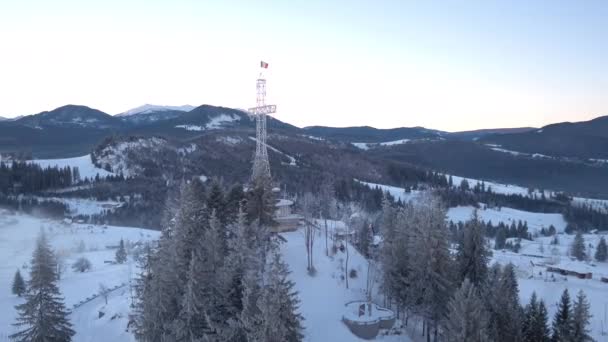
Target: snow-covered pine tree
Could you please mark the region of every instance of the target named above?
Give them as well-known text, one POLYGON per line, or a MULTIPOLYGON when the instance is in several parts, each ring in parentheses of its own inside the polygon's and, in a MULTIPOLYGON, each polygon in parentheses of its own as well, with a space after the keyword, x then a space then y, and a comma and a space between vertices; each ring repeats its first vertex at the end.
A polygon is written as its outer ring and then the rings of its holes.
POLYGON ((326 176, 323 180, 320 187, 319 200, 319 205, 321 217, 324 221, 325 244, 326 256, 329 256, 328 235, 328 219, 333 217, 335 214, 335 192, 333 180, 332 178, 326 176))
POLYGON ((576 299, 573 304, 572 317, 572 341, 577 342, 590 342, 594 339, 589 335, 590 331, 588 328, 592 316, 590 313, 590 305, 587 300, 586 296, 582 290, 580 290, 577 295, 576 299))
POLYGON ((26 290, 26 286, 25 282, 22 277, 19 270, 17 270, 14 276, 13 282, 12 285, 12 293, 20 297, 23 295, 26 290))
POLYGON ((208 230, 209 222, 208 218, 209 216, 206 206, 205 190, 203 185, 199 179, 195 178, 189 183, 182 186, 179 207, 175 219, 174 227, 171 232, 170 242, 172 250, 166 252, 174 254, 172 257, 174 263, 172 272, 176 274, 181 284, 186 284, 190 261, 191 256, 197 242, 206 230, 208 230))
POLYGON ((434 197, 415 205, 413 221, 414 227, 410 241, 410 249, 412 253, 410 261, 410 272, 408 272, 408 282, 409 286, 408 301, 428 322, 427 341, 430 341, 430 328, 432 324, 436 340, 438 332, 438 324, 445 314, 447 309, 446 305, 451 296, 453 280, 453 262, 451 258, 448 243, 448 232, 445 220, 445 211, 434 197))
POLYGON ((476 210, 473 219, 465 224, 463 234, 463 238, 462 242, 459 246, 456 258, 460 278, 459 281, 463 281, 466 277, 471 282, 477 286, 485 281, 488 267, 487 265, 491 254, 486 247, 484 236, 485 225, 479 221, 476 210))
POLYGON ((535 333, 536 341, 543 342, 549 342, 551 339, 551 333, 550 329, 548 325, 548 312, 544 301, 541 299, 539 303, 538 310, 538 316, 537 314, 535 333))
POLYGON ((503 269, 495 300, 497 300, 498 308, 497 336, 499 341, 521 341, 521 330, 523 318, 523 310, 519 302, 519 291, 514 265, 509 262, 503 269))
POLYGON ((115 254, 115 261, 120 264, 125 263, 127 259, 127 251, 126 253, 124 242, 122 238, 119 243, 119 246, 115 254))
POLYGON ((530 301, 524 309, 524 319, 522 323, 522 333, 523 341, 527 342, 534 341, 534 330, 538 313, 538 304, 536 292, 533 292, 530 301))
POLYGON ((25 303, 15 306, 19 314, 13 326, 24 329, 8 337, 18 342, 46 341, 55 342, 69 342, 75 334, 68 319, 69 313, 64 304, 57 284, 56 263, 54 255, 43 231, 38 238, 31 262, 30 277, 25 295, 25 303))
POLYGON ((536 293, 533 291, 529 304, 525 307, 524 314, 524 320, 522 326, 522 337, 524 342, 546 342, 550 341, 550 332, 547 324, 548 320, 546 307, 543 301, 538 301, 536 293))
POLYGON ((270 179, 262 179, 256 181, 252 184, 253 188, 248 191, 246 196, 247 200, 247 210, 246 210, 248 218, 250 224, 253 224, 259 227, 264 227, 269 228, 274 226, 277 224, 274 218, 275 215, 276 205, 275 195, 272 191, 272 187, 270 179))
POLYGON ((560 301, 558 304, 558 309, 554 317, 552 329, 553 330, 552 341, 561 342, 572 341, 573 323, 573 312, 572 312, 570 296, 568 290, 569 289, 565 289, 562 294, 560 301))
POLYGON ((583 236, 581 232, 580 231, 576 233, 574 240, 571 246, 571 255, 575 257, 576 259, 581 261, 586 259, 586 249, 583 236))
POLYGON ((262 323, 258 328, 259 332, 260 341, 271 342, 295 342, 303 340, 302 325, 303 318, 301 314, 297 312, 299 304, 298 293, 294 289, 295 283, 288 279, 289 272, 288 267, 281 259, 280 251, 274 250, 272 254, 270 255, 272 259, 265 275, 265 284, 263 288, 261 297, 257 300, 261 315, 262 323))
POLYGON ((261 280, 257 271, 249 270, 245 272, 243 280, 242 305, 243 309, 238 316, 238 322, 237 329, 235 329, 235 335, 244 337, 242 341, 250 341, 252 342, 263 341, 263 333, 260 328, 264 323, 260 308, 258 306, 258 300, 261 294, 261 280))
POLYGON ((496 233, 495 243, 495 247, 493 247, 497 250, 504 249, 506 244, 506 237, 507 239, 506 232, 506 228, 502 227, 499 226, 496 233))
POLYGON ((199 250, 194 250, 190 262, 188 280, 184 294, 181 303, 181 309, 175 322, 174 335, 176 341, 206 341, 211 333, 210 322, 207 312, 208 308, 207 305, 209 301, 206 284, 202 284, 200 280, 206 280, 199 276, 206 271, 203 263, 207 262, 203 259, 199 250))
POLYGON ((380 258, 382 274, 382 289, 388 298, 389 302, 396 302, 399 309, 405 309, 408 305, 408 288, 407 283, 410 266, 409 265, 409 241, 413 228, 411 224, 413 213, 413 209, 412 205, 408 204, 403 208, 395 209, 390 206, 390 202, 387 199, 383 204, 382 232, 383 238, 382 248, 380 252, 380 258))
POLYGON ((487 313, 475 287, 466 277, 465 279, 448 304, 448 310, 444 325, 446 341, 455 342, 482 342, 487 341, 487 313))
POLYGON ((495 299, 499 296, 498 291, 500 282, 502 275, 502 267, 496 263, 489 268, 486 280, 480 290, 483 301, 488 312, 488 334, 491 340, 495 340, 498 335, 498 329, 497 325, 499 320, 498 317, 501 311, 501 309, 495 299))
POLYGON ((595 259, 600 262, 604 262, 607 261, 608 257, 608 249, 606 241, 604 237, 602 236, 597 246, 595 255, 595 259))
POLYGON ((228 219, 227 216, 226 200, 221 186, 218 181, 213 181, 207 195, 207 207, 210 212, 215 211, 217 219, 221 222, 222 226, 226 224, 228 219))

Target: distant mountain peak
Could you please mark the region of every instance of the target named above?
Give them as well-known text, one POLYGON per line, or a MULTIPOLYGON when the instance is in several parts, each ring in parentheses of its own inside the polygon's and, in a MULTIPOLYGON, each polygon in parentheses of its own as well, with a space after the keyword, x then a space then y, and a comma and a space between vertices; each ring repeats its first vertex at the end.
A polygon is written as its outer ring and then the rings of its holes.
POLYGON ((188 112, 197 107, 188 105, 175 106, 157 105, 148 104, 144 104, 144 105, 128 110, 122 113, 115 115, 120 117, 125 116, 129 116, 139 114, 146 114, 155 112, 166 111, 179 111, 188 112))

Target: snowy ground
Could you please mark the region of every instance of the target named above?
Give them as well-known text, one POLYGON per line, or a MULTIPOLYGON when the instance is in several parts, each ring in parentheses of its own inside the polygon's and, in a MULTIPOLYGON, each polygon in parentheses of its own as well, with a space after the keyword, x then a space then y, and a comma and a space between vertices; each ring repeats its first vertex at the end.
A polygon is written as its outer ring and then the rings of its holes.
MULTIPOLYGON (((608 320, 606 316, 608 305, 608 284, 600 281, 600 277, 608 277, 608 263, 584 262, 572 260, 568 255, 574 235, 558 234, 559 245, 550 245, 551 237, 540 237, 532 241, 522 240, 522 248, 519 254, 506 251, 494 251, 492 262, 503 264, 511 262, 516 266, 520 291, 520 298, 522 305, 527 304, 533 291, 547 304, 550 322, 557 309, 556 305, 564 289, 568 289, 573 299, 580 289, 585 292, 591 305, 591 312, 593 316, 590 323, 591 335, 598 341, 608 341, 608 335, 602 335, 602 330, 608 331, 608 320), (546 265, 550 265, 579 272, 593 272, 593 279, 581 279, 571 276, 564 276, 546 271, 546 265), (543 256, 541 258, 533 256, 543 256)), ((591 234, 584 235, 588 254, 593 255, 600 236, 591 234)))
MULTIPOLYGON (((501 222, 506 225, 517 224, 518 221, 527 222, 529 233, 539 232, 543 228, 548 229, 552 224, 558 232, 563 232, 567 224, 562 214, 544 213, 537 213, 519 210, 506 207, 486 209, 482 208, 476 210, 480 219, 485 222, 491 221, 494 226, 501 222)), ((449 220, 456 222, 460 221, 465 222, 472 218, 475 208, 471 206, 460 206, 449 209, 447 215, 449 220)))
MULTIPOLYGON (((112 287, 129 282, 130 275, 136 272, 131 256, 127 264, 115 265, 104 262, 114 260, 115 250, 106 246, 116 246, 121 238, 132 243, 154 239, 158 237, 159 232, 137 228, 107 227, 75 224, 67 226, 54 221, 49 221, 21 215, 10 215, 2 210, 0 214, 0 256, 3 261, 0 267, 0 341, 4 342, 7 336, 14 331, 12 325, 16 312, 13 307, 23 300, 12 295, 10 286, 16 269, 20 269, 23 276, 27 279, 29 275, 28 266, 39 230, 44 228, 53 247, 65 266, 59 284, 67 307, 72 309, 74 305, 97 293, 101 283, 108 287, 112 287), (71 268, 71 264, 82 255, 92 262, 92 270, 84 273, 75 273, 71 268), (81 240, 85 247, 84 253, 77 250, 81 240)), ((95 299, 73 310, 71 318, 76 334, 74 341, 98 342, 109 341, 121 342, 133 340, 130 333, 125 331, 128 320, 130 300, 129 285, 110 293, 107 306, 102 298, 95 299), (98 318, 100 309, 106 313, 103 317, 98 318)))
MULTIPOLYGON (((325 253, 325 234, 316 235, 313 253, 313 260, 317 273, 312 277, 307 272, 305 239, 303 230, 281 234, 288 241, 282 245, 282 253, 292 272, 290 277, 295 283, 301 302, 300 311, 305 318, 304 324, 306 328, 304 341, 314 342, 337 341, 343 342, 354 341, 364 341, 352 334, 345 324, 341 322, 343 314, 347 314, 346 303, 355 300, 364 300, 367 277, 367 261, 353 247, 349 245, 349 255, 348 270, 354 269, 357 273, 357 278, 348 278, 349 286, 347 290, 344 277, 344 266, 347 254, 338 250, 337 254, 329 257, 325 253)), ((405 336, 383 336, 379 335, 376 340, 389 341, 411 341, 405 336)), ((329 226, 339 226, 332 221, 329 226)), ((331 240, 328 244, 331 248, 331 240)))
MULTIPOLYGON (((24 276, 28 277, 28 270, 22 267, 29 262, 36 237, 42 227, 46 230, 53 248, 61 255, 66 265, 59 285, 69 308, 98 292, 100 282, 109 287, 127 283, 135 271, 135 264, 114 265, 103 262, 114 259, 115 250, 105 247, 116 245, 121 238, 133 242, 158 238, 158 232, 144 229, 82 225, 63 225, 56 222, 0 212, 0 255, 4 261, 0 267, 0 341, 4 342, 9 334, 13 332, 14 308, 22 300, 10 294, 10 286, 15 271, 19 268, 24 276), (93 263, 93 269, 85 273, 76 273, 69 267, 79 256, 85 256, 93 263), (77 251, 81 239, 86 247, 84 252, 77 251)), ((347 270, 355 269, 358 277, 349 279, 348 290, 344 278, 346 254, 338 250, 334 256, 325 256, 325 236, 319 231, 314 244, 314 264, 318 273, 311 277, 306 270, 305 243, 303 230, 294 231, 281 234, 288 241, 282 244, 282 253, 292 272, 291 277, 295 282, 301 300, 300 311, 305 318, 305 341, 359 341, 341 321, 343 315, 348 313, 344 304, 350 301, 364 299, 367 280, 367 261, 351 246, 349 250, 349 264, 347 270)), ((520 254, 504 251, 493 251, 492 261, 504 264, 512 262, 516 267, 520 287, 521 303, 526 304, 533 290, 547 302, 551 320, 562 291, 567 287, 573 296, 580 288, 585 291, 591 304, 592 320, 592 335, 599 341, 608 341, 607 336, 601 336, 602 326, 608 330, 603 314, 608 306, 608 284, 599 281, 601 276, 608 277, 608 263, 598 263, 573 261, 568 255, 573 236, 559 234, 559 245, 551 245, 549 237, 541 237, 531 241, 523 240, 520 254), (548 264, 564 268, 593 273, 593 279, 584 280, 569 276, 565 277, 555 274, 553 278, 545 271, 548 264)), ((129 286, 124 286, 111 293, 107 305, 101 296, 73 309, 71 319, 77 334, 74 340, 90 342, 103 341, 126 342, 134 341, 133 336, 126 330, 131 300, 129 286), (99 311, 105 312, 100 319, 99 311)), ((553 224, 559 229, 559 218, 503 208, 501 212, 490 210, 481 212, 479 216, 491 218, 495 224, 500 220, 527 220, 530 227, 535 224, 553 224)), ((409 333, 413 340, 404 335, 378 336, 377 340, 390 341, 420 340, 419 331, 409 333)), ((589 254, 594 255, 599 235, 587 234, 585 240, 589 254)), ((452 218, 466 218, 473 210, 469 207, 460 207, 448 214, 452 218)), ((345 226, 341 221, 329 221, 330 230, 345 226)))
POLYGON ((37 164, 44 168, 49 167, 56 167, 63 168, 67 166, 72 167, 78 167, 81 179, 88 178, 93 179, 98 173, 100 177, 105 177, 113 174, 103 169, 98 168, 93 164, 90 155, 86 155, 80 157, 60 159, 49 159, 45 160, 41 159, 37 159, 28 161, 28 162, 37 164))

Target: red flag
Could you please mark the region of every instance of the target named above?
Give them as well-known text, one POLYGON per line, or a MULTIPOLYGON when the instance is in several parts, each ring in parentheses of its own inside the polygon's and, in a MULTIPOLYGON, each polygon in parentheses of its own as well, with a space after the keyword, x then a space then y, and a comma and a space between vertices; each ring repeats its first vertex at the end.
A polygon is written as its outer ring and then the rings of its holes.
POLYGON ((262 60, 260 65, 262 69, 263 68, 267 69, 268 67, 268 63, 267 63, 263 61, 262 60))

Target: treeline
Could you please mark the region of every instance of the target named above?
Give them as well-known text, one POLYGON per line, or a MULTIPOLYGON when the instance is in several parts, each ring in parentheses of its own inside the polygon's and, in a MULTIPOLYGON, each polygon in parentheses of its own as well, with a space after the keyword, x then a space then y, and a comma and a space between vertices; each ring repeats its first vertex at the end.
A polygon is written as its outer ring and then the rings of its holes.
POLYGON ((217 184, 206 189, 197 179, 183 186, 177 197, 169 201, 161 237, 157 245, 150 249, 142 263, 142 273, 136 284, 137 302, 134 309, 134 323, 136 337, 142 341, 302 341, 302 316, 297 313, 298 301, 293 282, 288 279, 288 268, 281 258, 277 240, 268 230, 273 223, 274 199, 269 185, 256 185, 239 201, 233 192, 225 194, 217 184))
POLYGON ((13 192, 24 193, 29 193, 36 192, 48 189, 68 187, 80 180, 80 173, 77 167, 72 168, 67 166, 63 168, 53 167, 42 168, 41 166, 33 163, 21 162, 14 162, 10 164, 0 163, 0 192, 5 193, 13 192))
POLYGON ((526 342, 549 341, 592 341, 588 327, 590 321, 590 305, 583 292, 579 292, 575 301, 571 301, 566 290, 563 295, 550 329, 546 304, 534 295, 525 307, 521 307, 516 270, 513 264, 488 266, 491 254, 485 239, 485 224, 476 220, 467 223, 457 235, 456 252, 452 254, 449 239, 449 230, 444 219, 445 211, 437 199, 427 198, 414 204, 407 204, 401 207, 395 206, 388 201, 383 201, 381 232, 384 240, 380 252, 379 261, 383 269, 382 290, 386 297, 386 302, 404 316, 403 321, 407 326, 409 318, 413 315, 423 318, 423 330, 428 340, 463 341, 521 341, 526 342))
POLYGON ((0 207, 14 211, 29 214, 37 217, 61 219, 65 217, 69 210, 66 204, 52 200, 43 200, 35 198, 30 198, 26 197, 22 198, 13 197, 0 194, 0 207))

